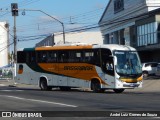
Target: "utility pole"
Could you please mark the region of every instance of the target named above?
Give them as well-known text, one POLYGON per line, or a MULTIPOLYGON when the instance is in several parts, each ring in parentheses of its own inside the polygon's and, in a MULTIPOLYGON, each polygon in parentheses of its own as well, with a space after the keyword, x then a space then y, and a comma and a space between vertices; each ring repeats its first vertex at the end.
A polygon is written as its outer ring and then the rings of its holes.
POLYGON ((18 62, 17 61, 17 42, 16 29, 16 16, 14 16, 14 29, 13 27, 14 35, 14 63, 18 62))
POLYGON ((18 4, 16 3, 11 3, 11 9, 12 15, 14 18, 14 26, 13 30, 14 34, 14 41, 13 39, 14 43, 14 63, 17 63, 17 41, 16 28, 16 16, 18 16, 18 4))
POLYGON ((14 26, 13 30, 14 34, 14 40, 13 38, 14 44, 14 52, 13 56, 14 60, 13 69, 13 79, 15 85, 15 83, 14 79, 15 81, 14 77, 16 76, 16 71, 15 73, 16 68, 17 58, 17 42, 16 29, 16 16, 18 16, 18 4, 16 3, 11 3, 11 9, 12 15, 14 18, 14 26))

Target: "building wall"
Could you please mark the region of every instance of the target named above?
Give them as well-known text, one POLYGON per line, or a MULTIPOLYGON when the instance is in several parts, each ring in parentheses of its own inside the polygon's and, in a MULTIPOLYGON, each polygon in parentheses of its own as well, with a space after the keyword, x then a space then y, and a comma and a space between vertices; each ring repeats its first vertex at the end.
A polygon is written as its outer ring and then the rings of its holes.
POLYGON ((0 22, 0 67, 2 67, 8 65, 9 61, 8 60, 8 49, 9 49, 7 45, 8 45, 8 35, 9 37, 8 32, 8 23, 6 22, 0 22))
POLYGON ((129 45, 135 47, 139 52, 142 62, 155 61, 160 62, 160 55, 156 53, 160 53, 160 14, 159 16, 160 10, 160 0, 110 0, 99 22, 100 27, 104 40, 103 39, 104 44, 109 44, 113 43, 118 44, 129 45), (121 5, 120 6, 124 7, 117 12, 115 9, 115 3, 118 1, 119 1, 125 4, 121 5), (146 14, 150 14, 147 16, 142 16, 146 14))
MULTIPOLYGON (((103 36, 109 36, 106 34, 112 34, 110 33, 116 34, 113 32, 119 32, 124 29, 124 34, 125 33, 127 33, 127 30, 125 30, 126 29, 130 28, 132 26, 135 25, 135 20, 136 22, 137 18, 131 19, 128 18, 132 18, 139 15, 143 15, 143 14, 148 12, 149 11, 160 7, 160 0, 123 0, 124 2, 124 9, 122 11, 115 13, 114 8, 114 1, 116 0, 110 0, 110 1, 107 6, 105 11, 101 18, 99 23, 101 31, 103 36), (125 21, 126 22, 118 22, 116 21, 120 21, 125 20, 125 21), (128 19, 130 20, 127 20, 124 19, 128 19)), ((115 38, 121 38, 121 40, 119 40, 119 44, 120 43, 122 39, 125 39, 125 44, 127 41, 127 45, 129 40, 130 42, 130 37, 126 34, 124 36, 124 38, 121 36, 115 38)), ((104 39, 104 43, 108 43, 107 40, 109 39, 105 39, 108 37, 104 37, 104 39)), ((131 30, 129 29, 129 31, 132 31, 133 29, 131 30)), ((109 38, 111 38, 110 35, 109 38)))
MULTIPOLYGON (((114 11, 114 0, 110 0, 110 1, 106 9, 106 11, 105 11, 101 22, 107 22, 105 21, 115 20, 121 18, 132 16, 133 14, 131 16, 131 13, 138 14, 142 12, 139 10, 144 9, 145 4, 146 4, 144 0, 124 0, 124 10, 120 12, 116 13, 114 11), (136 11, 138 12, 135 12, 136 11)), ((147 11, 147 9, 144 10, 147 11)))
POLYGON ((146 4, 148 7, 148 11, 150 11, 154 10, 158 8, 160 8, 160 0, 146 0, 146 4))
MULTIPOLYGON (((66 45, 68 43, 81 43, 96 44, 103 44, 103 40, 102 42, 103 39, 101 33, 102 32, 97 31, 93 31, 91 32, 85 32, 73 33, 69 33, 65 34, 65 41, 66 45)), ((63 35, 51 35, 53 36, 49 36, 35 45, 36 47, 45 46, 52 46, 56 44, 61 44, 65 43, 63 41, 63 35)))
MULTIPOLYGON (((74 43, 78 42, 92 44, 103 44, 103 40, 101 32, 97 31, 92 31, 90 32, 86 32, 72 33, 65 34, 65 39, 66 43, 74 43)), ((55 35, 55 44, 63 44, 63 36, 61 35, 55 35)))
POLYGON ((55 44, 54 41, 54 33, 53 35, 46 37, 46 38, 35 45, 36 47, 45 46, 53 46, 55 44))

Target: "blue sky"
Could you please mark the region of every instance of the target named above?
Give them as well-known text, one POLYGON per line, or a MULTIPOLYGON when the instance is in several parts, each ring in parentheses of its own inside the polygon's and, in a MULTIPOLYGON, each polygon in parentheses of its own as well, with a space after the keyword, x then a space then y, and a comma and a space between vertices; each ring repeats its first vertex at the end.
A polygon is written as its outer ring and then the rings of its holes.
MULTIPOLYGON (((10 12, 10 9, 11 3, 18 3, 18 6, 21 11, 19 11, 19 15, 17 18, 17 38, 20 40, 25 40, 22 42, 18 42, 18 47, 30 47, 34 46, 35 43, 41 41, 39 40, 44 39, 39 37, 43 36, 44 37, 52 33, 61 32, 62 28, 61 24, 60 24, 44 14, 40 12, 34 11, 23 11, 23 9, 41 10, 54 17, 63 22, 65 27, 65 31, 73 29, 90 25, 97 24, 104 10, 108 3, 108 0, 0 0, 0 8, 4 12, 0 12, 0 21, 8 21, 8 22, 10 26, 10 34, 14 35, 13 34, 13 18, 10 12), (29 39, 33 39, 35 41, 28 41, 29 39), (22 12, 26 14, 22 16, 22 12), (6 11, 8 10, 9 12, 6 11), (36 39, 39 38, 41 39, 36 39)), ((10 43, 13 42, 11 35, 10 37, 10 43)))

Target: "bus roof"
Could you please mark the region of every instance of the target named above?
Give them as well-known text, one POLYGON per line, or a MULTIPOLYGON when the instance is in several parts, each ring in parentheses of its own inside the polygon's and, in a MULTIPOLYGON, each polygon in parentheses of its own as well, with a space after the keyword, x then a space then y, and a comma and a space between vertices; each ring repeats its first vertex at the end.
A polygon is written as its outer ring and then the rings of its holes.
POLYGON ((85 49, 100 48, 106 48, 112 50, 110 51, 117 50, 122 50, 127 51, 131 50, 132 51, 136 51, 136 49, 132 47, 124 45, 112 44, 98 44, 94 45, 84 44, 80 44, 78 45, 63 45, 47 46, 40 47, 30 48, 25 48, 17 50, 19 51, 31 51, 38 50, 36 51, 47 50, 68 50, 85 49))
POLYGON ((130 51, 131 50, 132 51, 136 51, 136 49, 130 46, 125 45, 111 44, 105 44, 101 45, 101 48, 107 48, 111 50, 111 51, 115 50, 119 50, 130 51))

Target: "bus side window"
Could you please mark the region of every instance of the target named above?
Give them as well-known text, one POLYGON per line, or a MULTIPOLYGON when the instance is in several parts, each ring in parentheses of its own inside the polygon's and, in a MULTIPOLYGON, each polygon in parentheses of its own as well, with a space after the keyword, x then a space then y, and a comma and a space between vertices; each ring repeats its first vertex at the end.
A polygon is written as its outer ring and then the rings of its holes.
POLYGON ((50 51, 52 52, 48 52, 47 62, 49 63, 53 63, 57 62, 57 55, 55 51, 50 51))
POLYGON ((81 52, 76 52, 75 55, 76 53, 75 58, 76 63, 77 62, 81 62, 82 55, 81 52))
POLYGON ((73 51, 68 51, 69 56, 68 57, 68 62, 73 63, 77 63, 81 62, 82 56, 82 51, 76 50, 71 50, 73 51))
POLYGON ((26 52, 22 51, 18 51, 17 54, 17 63, 25 63, 26 61, 26 52))
POLYGON ((47 61, 47 55, 44 51, 41 55, 41 61, 42 63, 46 63, 47 61))
POLYGON ((89 50, 90 51, 86 50, 88 51, 85 51, 84 61, 89 63, 93 60, 94 52, 89 50))
POLYGON ((96 50, 93 50, 93 56, 91 58, 91 62, 90 60, 91 63, 96 65, 99 66, 100 66, 100 57, 98 49, 94 49, 96 50))
POLYGON ((30 57, 30 61, 31 63, 35 63, 36 61, 36 56, 35 52, 31 52, 30 57))
POLYGON ((47 52, 43 51, 38 51, 37 54, 37 62, 40 63, 46 63, 47 61, 47 52))
POLYGON ((26 53, 26 62, 29 63, 35 63, 36 61, 36 56, 35 52, 29 52, 31 51, 27 52, 26 53))
POLYGON ((67 63, 69 58, 69 51, 60 51, 58 54, 58 61, 62 63, 67 63))

